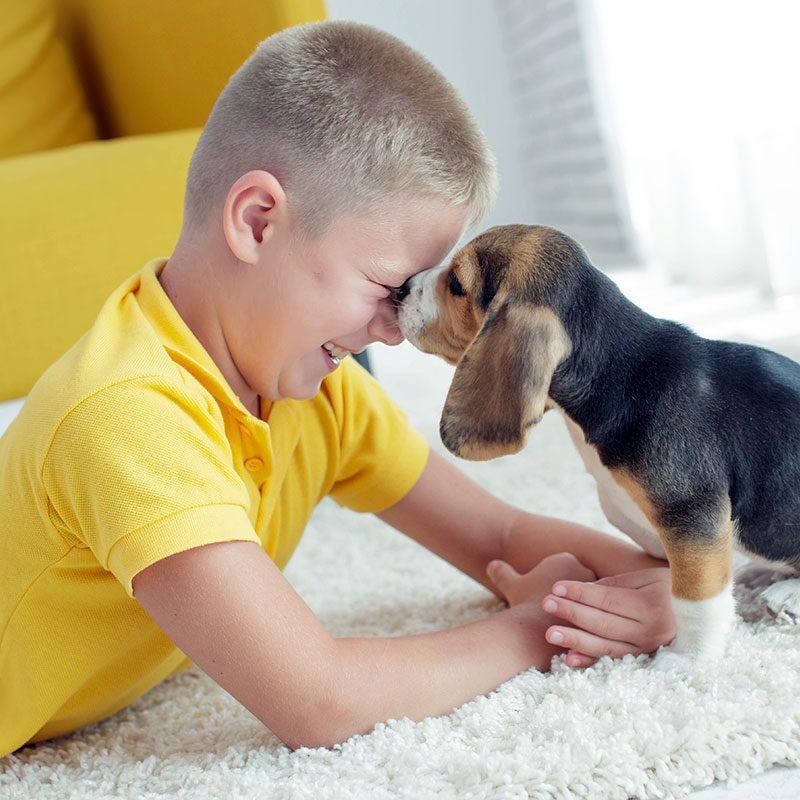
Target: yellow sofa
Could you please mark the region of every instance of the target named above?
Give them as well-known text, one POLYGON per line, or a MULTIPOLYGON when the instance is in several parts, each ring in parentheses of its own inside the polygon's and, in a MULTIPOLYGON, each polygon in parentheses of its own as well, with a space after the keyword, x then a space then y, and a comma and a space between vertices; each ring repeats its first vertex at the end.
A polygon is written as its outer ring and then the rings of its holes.
POLYGON ((185 176, 191 152, 214 101, 227 80, 263 38, 285 27, 325 17, 323 0, 0 0, 0 401, 25 395, 41 373, 89 327, 106 295, 148 259, 170 253, 180 231, 185 176))

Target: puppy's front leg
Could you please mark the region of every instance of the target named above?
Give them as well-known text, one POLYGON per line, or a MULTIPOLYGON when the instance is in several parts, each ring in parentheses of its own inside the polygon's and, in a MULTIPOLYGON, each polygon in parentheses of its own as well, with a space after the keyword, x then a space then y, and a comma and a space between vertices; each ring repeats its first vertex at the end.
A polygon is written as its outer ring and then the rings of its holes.
MULTIPOLYGON (((723 654, 727 635, 735 619, 735 604, 732 591, 732 530, 729 522, 720 530, 709 533, 661 531, 662 541, 669 560, 672 578, 672 606, 676 622, 676 638, 663 655, 678 654, 688 661, 701 657, 716 657, 723 654)), ((662 667, 675 666, 675 659, 668 657, 661 659, 662 667)))
POLYGON ((640 509, 658 534, 670 565, 672 582, 672 602, 677 634, 671 645, 662 649, 656 659, 661 667, 687 665, 701 656, 718 656, 723 653, 727 634, 735 618, 735 606, 732 590, 732 572, 733 533, 730 500, 726 489, 720 486, 682 495, 673 489, 679 480, 666 481, 662 476, 643 476, 629 470, 617 469, 610 473, 640 509), (654 485, 661 487, 661 491, 645 488, 654 485))

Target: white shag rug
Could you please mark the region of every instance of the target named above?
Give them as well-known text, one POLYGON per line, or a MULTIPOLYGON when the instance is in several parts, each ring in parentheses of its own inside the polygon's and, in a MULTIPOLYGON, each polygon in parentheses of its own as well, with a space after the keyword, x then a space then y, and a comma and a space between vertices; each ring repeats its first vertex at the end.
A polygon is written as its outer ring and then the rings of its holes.
MULTIPOLYGON (((800 765, 800 626, 763 619, 748 593, 737 591, 743 616, 731 636, 726 658, 713 670, 687 678, 648 669, 648 657, 605 660, 584 671, 571 671, 555 660, 551 674, 524 673, 446 716, 417 722, 392 720, 331 750, 289 751, 230 696, 195 668, 166 682, 112 718, 69 737, 31 747, 0 760, 0 797, 10 800, 64 798, 262 798, 272 800, 412 799, 513 800, 524 798, 675 798, 716 781, 739 782, 776 765, 800 765)), ((500 608, 490 593, 371 516, 355 515, 326 500, 316 513, 286 574, 332 633, 338 636, 398 635, 433 630, 477 619, 500 608)), ((532 436, 528 448, 519 455, 481 464, 458 462, 463 469, 501 497, 528 510, 565 517, 611 532, 595 500, 593 481, 584 471, 558 416, 549 414, 532 436)), ((379 378, 439 451, 438 418, 452 370, 404 345, 389 356, 384 349, 375 353, 379 378)))

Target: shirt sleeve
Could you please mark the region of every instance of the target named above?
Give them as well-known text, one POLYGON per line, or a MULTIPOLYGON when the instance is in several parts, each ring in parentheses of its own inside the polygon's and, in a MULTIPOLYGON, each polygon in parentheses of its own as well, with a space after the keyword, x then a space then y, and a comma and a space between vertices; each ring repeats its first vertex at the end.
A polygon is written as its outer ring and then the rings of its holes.
POLYGON ((178 379, 173 386, 165 377, 137 378, 100 390, 72 408, 57 427, 42 466, 42 480, 58 526, 91 550, 102 567, 112 572, 132 597, 131 581, 139 571, 165 557, 200 545, 233 540, 260 541, 248 518, 248 491, 236 472, 221 414, 214 401, 190 392, 178 379))
POLYGON ((352 358, 347 358, 334 374, 340 379, 328 388, 339 426, 340 440, 340 456, 338 472, 330 494, 338 503, 355 511, 377 513, 390 507, 404 497, 418 480, 428 460, 429 446, 424 436, 411 425, 405 413, 374 378, 352 358))

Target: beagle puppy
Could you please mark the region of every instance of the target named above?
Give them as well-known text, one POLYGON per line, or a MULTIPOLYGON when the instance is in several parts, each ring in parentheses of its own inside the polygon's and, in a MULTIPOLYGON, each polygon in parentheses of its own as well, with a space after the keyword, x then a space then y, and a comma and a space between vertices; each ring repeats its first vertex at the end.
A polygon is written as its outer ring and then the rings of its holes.
MULTIPOLYGON (((683 325, 649 316, 626 298, 608 277, 593 266, 581 246, 561 232, 544 226, 509 225, 486 230, 457 252, 449 265, 413 276, 397 293, 399 325, 403 333, 418 349, 440 356, 456 367, 441 417, 440 434, 445 447, 461 458, 483 460, 521 451, 531 429, 550 408, 561 413, 586 466, 596 480, 600 504, 609 521, 652 554, 669 560, 677 636, 659 659, 662 667, 685 666, 698 656, 721 654, 735 612, 732 590, 732 554, 734 547, 780 570, 795 574, 800 562, 800 364, 763 348, 701 338, 683 325)), ((787 580, 780 595, 790 614, 800 612, 800 580, 787 580)))

